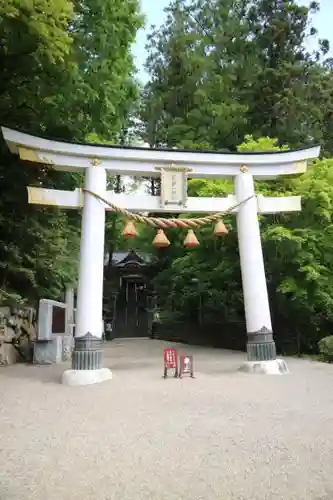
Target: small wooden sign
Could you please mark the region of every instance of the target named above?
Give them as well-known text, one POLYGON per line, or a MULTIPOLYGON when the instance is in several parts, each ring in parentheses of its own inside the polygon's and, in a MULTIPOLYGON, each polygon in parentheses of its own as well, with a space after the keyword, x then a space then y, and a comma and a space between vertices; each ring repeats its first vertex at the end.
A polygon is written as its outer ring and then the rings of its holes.
POLYGON ((168 348, 164 349, 164 378, 167 378, 167 375, 168 369, 173 369, 175 370, 174 377, 177 378, 178 376, 178 357, 177 350, 174 348, 168 348))
POLYGON ((171 206, 182 207, 186 207, 187 197, 187 170, 183 168, 173 165, 161 168, 161 190, 160 201, 161 207, 166 209, 171 206))
POLYGON ((179 378, 183 378, 184 375, 190 376, 191 378, 195 378, 194 375, 193 356, 185 355, 181 355, 180 360, 180 365, 179 378))

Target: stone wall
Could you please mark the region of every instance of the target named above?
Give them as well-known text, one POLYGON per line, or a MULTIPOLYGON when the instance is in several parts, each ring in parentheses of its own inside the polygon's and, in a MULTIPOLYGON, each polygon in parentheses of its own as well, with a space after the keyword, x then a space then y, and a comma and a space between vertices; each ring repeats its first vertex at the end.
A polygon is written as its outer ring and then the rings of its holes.
POLYGON ((4 365, 16 363, 19 358, 25 357, 29 360, 32 343, 36 340, 36 310, 32 308, 17 308, 6 306, 0 306, 0 364, 4 365), (20 356, 19 352, 23 353, 20 356))

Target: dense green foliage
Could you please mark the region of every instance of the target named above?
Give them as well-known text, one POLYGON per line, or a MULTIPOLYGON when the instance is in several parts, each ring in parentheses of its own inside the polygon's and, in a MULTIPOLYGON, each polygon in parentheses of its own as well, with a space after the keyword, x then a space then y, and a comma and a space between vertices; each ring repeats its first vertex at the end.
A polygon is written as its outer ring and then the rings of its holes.
MULTIPOLYGON (((332 107, 333 75, 328 42, 319 38, 310 18, 319 7, 315 1, 308 8, 293 0, 194 0, 190 2, 173 0, 167 10, 167 19, 162 27, 152 31, 148 44, 149 52, 147 63, 150 78, 145 88, 141 114, 145 127, 144 137, 151 145, 219 150, 228 149, 250 151, 264 151, 287 145, 295 148, 312 142, 319 142, 325 155, 329 158, 333 153, 332 107), (304 43, 312 38, 317 41, 317 49, 310 53, 304 43), (277 137, 276 142, 265 137, 277 137)), ((257 183, 257 192, 269 195, 297 194, 303 197, 303 210, 301 214, 285 214, 261 217, 261 227, 273 323, 279 350, 316 350, 318 340, 332 329, 332 227, 331 223, 333 195, 331 175, 333 160, 328 159, 313 163, 307 174, 300 178, 257 183)), ((227 217, 230 235, 220 243, 211 234, 211 228, 204 229, 198 234, 201 244, 197 250, 185 251, 182 247, 182 236, 172 234, 173 246, 167 251, 156 280, 160 292, 163 317, 192 324, 185 336, 232 347, 244 345, 244 317, 235 219, 227 217), (195 312, 200 304, 200 318, 195 312), (192 326, 199 321, 202 327, 192 326)), ((193 196, 222 196, 233 191, 228 181, 192 180, 189 187, 193 196)))
MULTIPOLYGON (((260 221, 274 329, 279 350, 315 350, 319 339, 331 333, 333 320, 332 230, 333 182, 333 66, 327 40, 317 39, 317 49, 310 53, 304 42, 317 34, 309 19, 319 6, 313 1, 309 9, 292 0, 171 0, 165 24, 152 32, 149 40, 147 66, 150 78, 142 93, 140 115, 138 111, 139 86, 136 82, 130 48, 142 21, 136 0, 37 0, 0 0, 0 57, 2 73, 0 84, 0 124, 62 139, 96 142, 128 143, 139 136, 153 147, 162 146, 217 150, 267 151, 283 147, 296 147, 311 142, 320 142, 325 157, 313 163, 303 177, 256 183, 257 192, 268 195, 302 195, 303 213, 261 217, 260 221), (140 127, 132 128, 140 116, 140 127)), ((1 141, 0 148, 0 298, 37 300, 40 296, 58 297, 65 284, 76 281, 80 214, 27 205, 26 185, 35 185, 72 189, 82 181, 79 176, 42 169, 14 158, 1 141)), ((157 253, 159 258, 152 272, 159 293, 162 318, 189 325, 188 338, 231 347, 244 347, 244 316, 235 217, 226 217, 230 235, 222 240, 213 237, 211 226, 198 231, 201 247, 187 252, 183 246, 184 232, 172 230, 167 234, 173 245, 157 253)), ((228 180, 196 180, 189 181, 189 194, 193 196, 225 196, 234 189, 228 180)), ((121 221, 113 214, 108 214, 106 235, 108 251, 127 247, 131 244, 120 237, 121 221)), ((136 243, 138 249, 151 252, 152 228, 142 228, 136 243)), ((122 178, 110 179, 110 187, 121 191, 122 178)), ((153 180, 150 184, 152 194, 157 194, 159 186, 153 180)))
MULTIPOLYGON (((133 110, 138 93, 130 49, 141 21, 137 0, 84 0, 79 2, 64 0, 30 2, 26 0, 0 0, 0 59, 2 72, 0 86, 0 124, 34 133, 72 140, 97 140, 118 141, 127 125, 128 113, 133 110)), ((53 208, 48 209, 27 205, 26 185, 41 185, 72 190, 81 179, 73 174, 61 174, 23 163, 11 155, 1 139, 0 150, 0 177, 1 181, 0 222, 0 288, 2 298, 37 300, 41 296, 57 297, 65 285, 76 280, 80 221, 80 214, 61 212, 53 208)))
POLYGON ((318 346, 319 352, 324 361, 329 362, 333 362, 333 336, 331 335, 321 339, 318 344, 318 346))
POLYGON ((305 41, 315 37, 316 31, 310 24, 310 15, 319 8, 314 1, 309 8, 301 6, 294 0, 194 0, 190 2, 183 0, 174 0, 167 10, 168 15, 165 24, 152 32, 148 46, 150 54, 146 64, 151 77, 146 87, 142 116, 146 124, 146 139, 153 145, 162 145, 219 149, 229 148, 234 149, 242 142, 245 134, 250 132, 256 138, 263 136, 278 137, 279 141, 295 147, 313 140, 320 141, 327 151, 332 152, 332 71, 327 56, 330 44, 325 40, 319 40, 318 50, 310 54, 305 48, 305 41))

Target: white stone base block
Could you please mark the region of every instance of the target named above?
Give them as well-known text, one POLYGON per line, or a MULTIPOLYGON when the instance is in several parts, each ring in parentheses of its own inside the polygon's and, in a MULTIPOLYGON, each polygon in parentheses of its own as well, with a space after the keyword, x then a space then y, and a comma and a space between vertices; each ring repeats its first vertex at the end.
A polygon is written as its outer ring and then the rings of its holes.
POLYGON ((66 370, 63 374, 61 379, 61 383, 65 385, 74 386, 89 385, 106 381, 112 379, 112 372, 107 368, 100 368, 102 369, 90 370, 66 370))
POLYGON ((275 375, 281 375, 290 373, 284 360, 280 359, 264 361, 246 361, 238 370, 249 373, 275 375))

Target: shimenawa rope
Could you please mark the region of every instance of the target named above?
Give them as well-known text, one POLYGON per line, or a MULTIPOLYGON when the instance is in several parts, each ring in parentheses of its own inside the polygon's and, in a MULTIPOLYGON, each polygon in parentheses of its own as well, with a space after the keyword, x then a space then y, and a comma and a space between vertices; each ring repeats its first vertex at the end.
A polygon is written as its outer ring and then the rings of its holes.
POLYGON ((214 222, 218 220, 222 217, 228 214, 257 195, 254 194, 248 197, 237 204, 229 208, 228 210, 200 218, 188 218, 184 219, 178 218, 158 218, 145 216, 133 213, 110 202, 98 194, 86 188, 82 188, 82 191, 93 196, 113 209, 113 211, 122 215, 139 223, 147 224, 156 228, 160 228, 164 229, 171 228, 194 228, 214 222))

